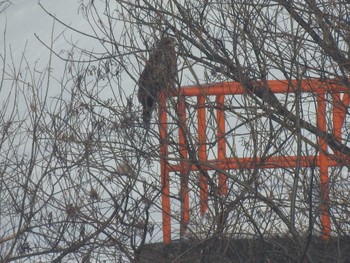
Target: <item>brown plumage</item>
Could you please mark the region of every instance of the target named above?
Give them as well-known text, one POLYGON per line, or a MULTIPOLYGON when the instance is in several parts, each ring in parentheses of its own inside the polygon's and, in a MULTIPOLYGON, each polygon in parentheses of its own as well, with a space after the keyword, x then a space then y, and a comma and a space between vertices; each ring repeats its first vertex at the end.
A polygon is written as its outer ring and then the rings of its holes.
POLYGON ((145 128, 149 129, 152 113, 159 96, 159 91, 164 89, 168 90, 174 88, 176 84, 177 74, 177 59, 175 49, 175 39, 168 37, 164 37, 155 46, 154 50, 151 53, 143 71, 140 76, 138 83, 139 88, 138 91, 138 99, 143 107, 143 123, 145 128))

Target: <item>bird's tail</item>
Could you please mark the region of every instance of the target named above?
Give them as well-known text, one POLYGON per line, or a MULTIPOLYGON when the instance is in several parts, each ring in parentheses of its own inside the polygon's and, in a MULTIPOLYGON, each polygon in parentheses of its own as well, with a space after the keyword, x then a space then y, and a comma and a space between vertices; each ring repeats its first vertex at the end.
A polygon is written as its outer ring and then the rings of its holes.
POLYGON ((143 111, 143 125, 146 130, 148 130, 150 127, 151 118, 152 112, 149 108, 144 108, 143 111))

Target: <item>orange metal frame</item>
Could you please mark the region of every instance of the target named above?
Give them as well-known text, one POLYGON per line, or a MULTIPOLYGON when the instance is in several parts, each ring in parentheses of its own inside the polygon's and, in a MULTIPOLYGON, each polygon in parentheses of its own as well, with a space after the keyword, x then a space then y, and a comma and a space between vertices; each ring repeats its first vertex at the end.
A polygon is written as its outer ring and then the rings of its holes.
MULTIPOLYGON (((204 170, 213 170, 210 166, 223 170, 244 168, 245 169, 252 169, 258 160, 251 158, 239 158, 239 167, 236 159, 226 157, 225 126, 225 120, 224 101, 225 95, 232 95, 245 94, 246 90, 238 82, 224 82, 201 86, 195 86, 183 87, 170 94, 160 93, 160 138, 161 142, 160 151, 161 156, 160 163, 161 170, 162 204, 163 243, 171 243, 171 211, 169 177, 170 171, 180 173, 180 181, 181 218, 180 235, 184 234, 190 218, 188 176, 189 171, 199 171, 198 166, 190 165, 185 161, 188 157, 186 145, 186 118, 185 97, 197 96, 198 136, 198 158, 200 162, 211 164, 200 168, 204 170), (168 163, 167 117, 166 104, 167 97, 178 97, 178 104, 177 113, 179 117, 179 142, 181 161, 177 164, 168 163), (206 110, 204 106, 206 101, 206 96, 216 96, 216 109, 218 145, 217 159, 208 161, 206 145, 206 110)), ((297 87, 300 92, 314 93, 317 97, 317 127, 323 131, 331 130, 336 138, 341 141, 341 131, 346 115, 346 109, 350 102, 350 96, 349 91, 346 87, 328 82, 322 82, 315 79, 300 81, 286 81, 274 80, 267 83, 273 93, 293 93, 297 87), (332 94, 333 126, 327 129, 326 114, 326 93, 332 94)), ((294 167, 298 164, 303 167, 316 166, 320 168, 320 186, 322 195, 321 216, 323 239, 329 239, 331 228, 329 209, 329 187, 328 168, 334 166, 341 166, 328 152, 327 141, 323 138, 318 138, 319 145, 323 151, 320 151, 315 165, 315 156, 303 156, 298 163, 296 156, 277 156, 269 158, 260 168, 283 168, 294 167)), ((208 184, 206 176, 201 176, 199 181, 200 191, 200 212, 202 216, 208 208, 208 184)), ((218 181, 219 194, 227 194, 226 175, 220 174, 218 181)), ((338 153, 333 153, 339 158, 343 157, 338 153)))

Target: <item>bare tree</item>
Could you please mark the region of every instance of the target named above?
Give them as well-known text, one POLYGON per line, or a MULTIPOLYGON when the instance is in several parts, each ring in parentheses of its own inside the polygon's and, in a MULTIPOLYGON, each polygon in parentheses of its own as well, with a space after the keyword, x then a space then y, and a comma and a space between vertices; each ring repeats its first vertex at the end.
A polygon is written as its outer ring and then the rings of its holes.
MULTIPOLYGON (((81 36, 97 44, 93 52, 76 46, 63 55, 46 44, 51 53, 67 63, 61 81, 54 81, 48 69, 37 75, 24 75, 21 69, 4 67, 2 82, 9 81, 15 89, 2 106, 1 173, 1 211, 2 237, 0 245, 2 261, 30 258, 56 261, 105 259, 113 261, 138 260, 145 243, 160 241, 160 202, 161 188, 158 161, 166 157, 171 165, 185 163, 196 171, 188 170, 185 176, 190 189, 190 221, 186 227, 187 237, 194 242, 168 260, 185 260, 193 250, 201 261, 210 254, 217 261, 254 261, 258 259, 291 261, 336 260, 350 256, 335 252, 330 255, 312 253, 321 230, 320 213, 324 196, 319 176, 318 157, 320 152, 342 165, 329 168, 329 211, 332 221, 332 235, 338 240, 349 237, 348 164, 349 146, 347 142, 348 115, 341 130, 341 141, 331 129, 321 130, 316 121, 317 99, 312 92, 302 92, 302 80, 319 79, 324 85, 339 84, 345 87, 342 98, 348 94, 349 7, 346 3, 331 1, 151 1, 89 1, 81 4, 81 12, 93 28, 94 36, 81 31, 81 36), (198 138, 198 101, 196 97, 186 97, 185 104, 187 118, 185 127, 178 110, 179 97, 169 95, 167 109, 169 155, 160 155, 161 137, 157 129, 157 117, 154 113, 149 137, 143 127, 140 106, 136 103, 134 92, 151 48, 161 36, 175 38, 177 43, 179 86, 194 85, 204 87, 212 82, 237 81, 244 88, 244 94, 225 97, 223 105, 226 114, 225 153, 236 161, 238 169, 225 170, 202 159, 199 152, 203 144, 209 157, 217 158, 217 105, 213 96, 205 96, 203 106, 206 111, 206 141, 198 138), (268 159, 278 156, 297 156, 296 167, 263 169, 268 159), (268 83, 274 79, 285 79, 291 92, 275 95, 268 83), (209 204, 204 214, 200 210, 201 179, 209 185, 209 204), (227 194, 223 195, 216 184, 221 173, 227 178, 227 194), (52 100, 46 94, 50 86, 59 86, 60 93, 52 100), (241 160, 251 156, 255 166, 247 170, 241 160), (315 156, 305 168, 301 161, 304 156, 315 156), (13 105, 13 99, 24 102, 26 111, 13 105), (331 151, 325 151, 320 142, 320 138, 326 142, 331 151), (177 138, 181 132, 185 135, 183 146, 177 138), (244 247, 238 252, 231 247, 244 247), (243 244, 259 240, 251 246, 243 244), (184 146, 188 156, 182 154, 184 146)), ((172 223, 183 223, 180 206, 183 196, 180 182, 184 175, 173 171, 171 177, 172 223)), ((327 127, 332 127, 332 107, 326 106, 327 127)), ((338 98, 336 107, 348 111, 344 100, 338 98)), ((53 18, 70 30, 79 31, 58 18, 53 18)), ((334 103, 334 94, 329 93, 322 99, 334 103)), ((173 238, 180 233, 174 228, 173 238)), ((43 11, 54 17, 44 6, 43 11)))
POLYGON ((47 262, 76 261, 81 262, 106 261, 117 262, 134 261, 142 245, 152 234, 154 226, 157 222, 151 219, 151 212, 156 206, 155 199, 159 199, 158 182, 149 177, 145 171, 152 173, 153 169, 149 159, 146 144, 142 139, 144 135, 142 129, 136 128, 141 125, 133 112, 133 101, 127 96, 119 93, 113 87, 118 84, 120 65, 110 65, 103 61, 94 64, 84 65, 80 62, 75 63, 72 57, 66 57, 64 68, 58 79, 52 72, 57 63, 53 51, 47 50, 50 55, 46 68, 38 68, 30 65, 25 56, 19 62, 11 60, 11 55, 4 44, 4 49, 1 53, 1 115, 0 166, 1 214, 0 262, 18 261, 47 262))

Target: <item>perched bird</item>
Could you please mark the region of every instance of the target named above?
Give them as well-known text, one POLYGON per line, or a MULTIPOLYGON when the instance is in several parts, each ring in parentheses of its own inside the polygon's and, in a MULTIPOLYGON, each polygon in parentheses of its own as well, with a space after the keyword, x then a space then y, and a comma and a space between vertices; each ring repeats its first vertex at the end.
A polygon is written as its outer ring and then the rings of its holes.
POLYGON ((146 129, 150 128, 150 123, 153 110, 158 100, 160 90, 169 90, 175 88, 177 76, 177 58, 175 48, 175 39, 170 37, 164 37, 155 44, 155 48, 152 50, 138 81, 138 99, 143 107, 143 124, 146 129))

